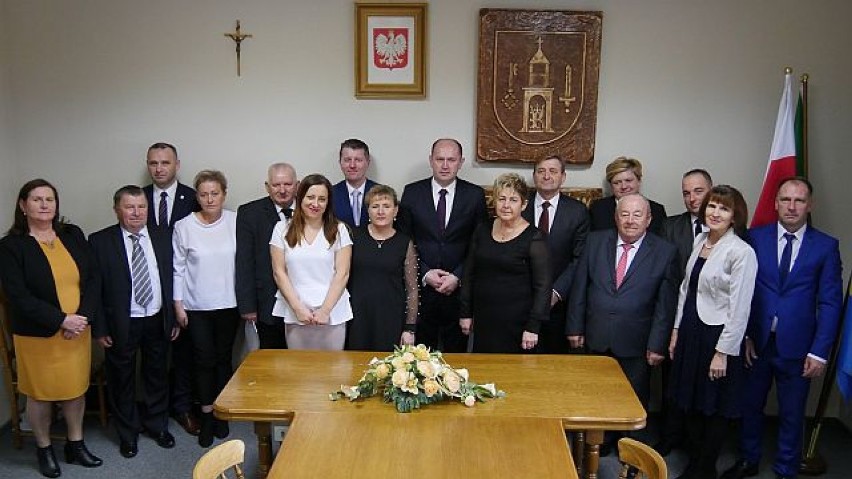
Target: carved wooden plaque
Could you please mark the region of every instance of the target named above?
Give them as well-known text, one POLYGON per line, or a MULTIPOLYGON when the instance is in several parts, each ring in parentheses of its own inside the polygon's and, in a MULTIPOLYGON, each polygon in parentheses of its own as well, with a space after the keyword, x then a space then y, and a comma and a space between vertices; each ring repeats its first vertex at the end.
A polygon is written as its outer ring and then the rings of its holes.
POLYGON ((516 10, 512 9, 481 9, 480 16, 477 134, 477 156, 480 161, 509 162, 532 162, 549 155, 558 154, 569 164, 591 165, 594 154, 602 24, 602 12, 516 10))

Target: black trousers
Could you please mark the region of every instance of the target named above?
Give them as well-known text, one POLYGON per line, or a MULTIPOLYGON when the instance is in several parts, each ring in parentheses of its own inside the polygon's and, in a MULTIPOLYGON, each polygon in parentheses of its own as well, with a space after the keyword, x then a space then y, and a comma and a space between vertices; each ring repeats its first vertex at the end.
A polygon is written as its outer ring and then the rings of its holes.
POLYGON ((232 373, 232 351, 237 328, 241 320, 237 308, 216 310, 204 311, 187 311, 188 319, 188 327, 193 343, 196 382, 201 405, 212 405, 218 395, 227 383, 232 373))
POLYGON ((193 347, 191 335, 188 330, 182 330, 177 338, 172 344, 171 366, 170 375, 171 383, 170 406, 171 412, 176 415, 190 412, 193 405, 194 374, 193 347))
POLYGON ((255 324, 257 328, 260 349, 286 349, 287 345, 284 330, 283 318, 273 318, 277 320, 276 324, 267 324, 260 321, 256 321, 255 324))
POLYGON ((167 364, 169 341, 164 332, 162 312, 149 317, 131 319, 127 340, 124 344, 117 344, 105 349, 105 360, 107 379, 109 386, 109 404, 114 417, 114 422, 120 439, 127 442, 135 441, 142 426, 153 435, 168 430, 168 381, 167 364), (137 356, 142 360, 140 369, 144 390, 142 401, 144 407, 141 411, 137 403, 137 356))
POLYGON ((466 352, 467 346, 467 337, 461 331, 459 324, 460 307, 458 290, 449 296, 437 292, 429 286, 421 287, 420 318, 417 326, 416 341, 433 349, 437 349, 443 352, 466 352))

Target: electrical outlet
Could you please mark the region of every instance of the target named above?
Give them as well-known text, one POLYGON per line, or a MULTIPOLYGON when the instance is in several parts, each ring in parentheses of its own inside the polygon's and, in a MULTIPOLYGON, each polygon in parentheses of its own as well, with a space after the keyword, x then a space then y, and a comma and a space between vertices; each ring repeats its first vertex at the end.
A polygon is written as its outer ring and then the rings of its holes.
POLYGON ((272 437, 273 441, 278 442, 282 442, 288 426, 278 425, 272 425, 272 437))

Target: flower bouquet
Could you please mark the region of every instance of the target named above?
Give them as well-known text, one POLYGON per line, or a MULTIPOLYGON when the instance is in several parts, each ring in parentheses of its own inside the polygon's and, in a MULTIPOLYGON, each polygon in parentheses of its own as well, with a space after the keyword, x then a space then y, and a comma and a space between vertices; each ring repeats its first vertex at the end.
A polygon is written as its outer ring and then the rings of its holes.
POLYGON ((352 401, 382 393, 384 402, 393 403, 399 412, 410 412, 424 405, 456 398, 469 407, 486 398, 503 397, 507 394, 497 389, 493 383, 479 385, 469 380, 469 375, 467 369, 455 369, 446 363, 440 351, 432 351, 424 345, 396 347, 392 354, 382 359, 374 358, 370 361, 368 368, 355 386, 342 385, 340 389, 330 394, 330 400, 335 400, 345 397, 352 401))

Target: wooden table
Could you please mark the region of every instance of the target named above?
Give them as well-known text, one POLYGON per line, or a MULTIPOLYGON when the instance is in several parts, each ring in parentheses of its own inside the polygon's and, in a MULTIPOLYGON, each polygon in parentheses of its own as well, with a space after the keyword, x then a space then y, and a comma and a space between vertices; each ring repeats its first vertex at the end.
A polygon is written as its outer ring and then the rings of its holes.
MULTIPOLYGON (((446 359, 454 368, 468 368, 473 380, 481 383, 492 382, 508 393, 507 398, 488 400, 469 409, 456 402, 434 404, 410 414, 432 419, 454 417, 539 418, 561 421, 563 429, 584 433, 586 451, 575 451, 575 459, 582 459, 588 479, 596 479, 599 459, 599 448, 605 430, 635 430, 645 427, 646 414, 616 361, 603 356, 562 355, 445 354, 446 359)), ((379 353, 275 350, 257 350, 245 359, 214 404, 217 417, 228 420, 254 421, 258 441, 259 470, 265 476, 272 461, 270 422, 289 420, 302 413, 344 413, 350 415, 398 414, 378 397, 352 402, 345 400, 329 401, 328 394, 343 385, 354 385, 362 374, 369 360, 379 353)))
POLYGON ((483 417, 463 417, 440 421, 419 414, 399 414, 386 410, 384 414, 331 414, 298 412, 293 420, 269 474, 270 479, 311 479, 319 477, 376 478, 399 477, 422 479, 449 477, 534 477, 538 479, 574 479, 578 477, 567 443, 565 434, 558 420, 539 418, 483 417))

